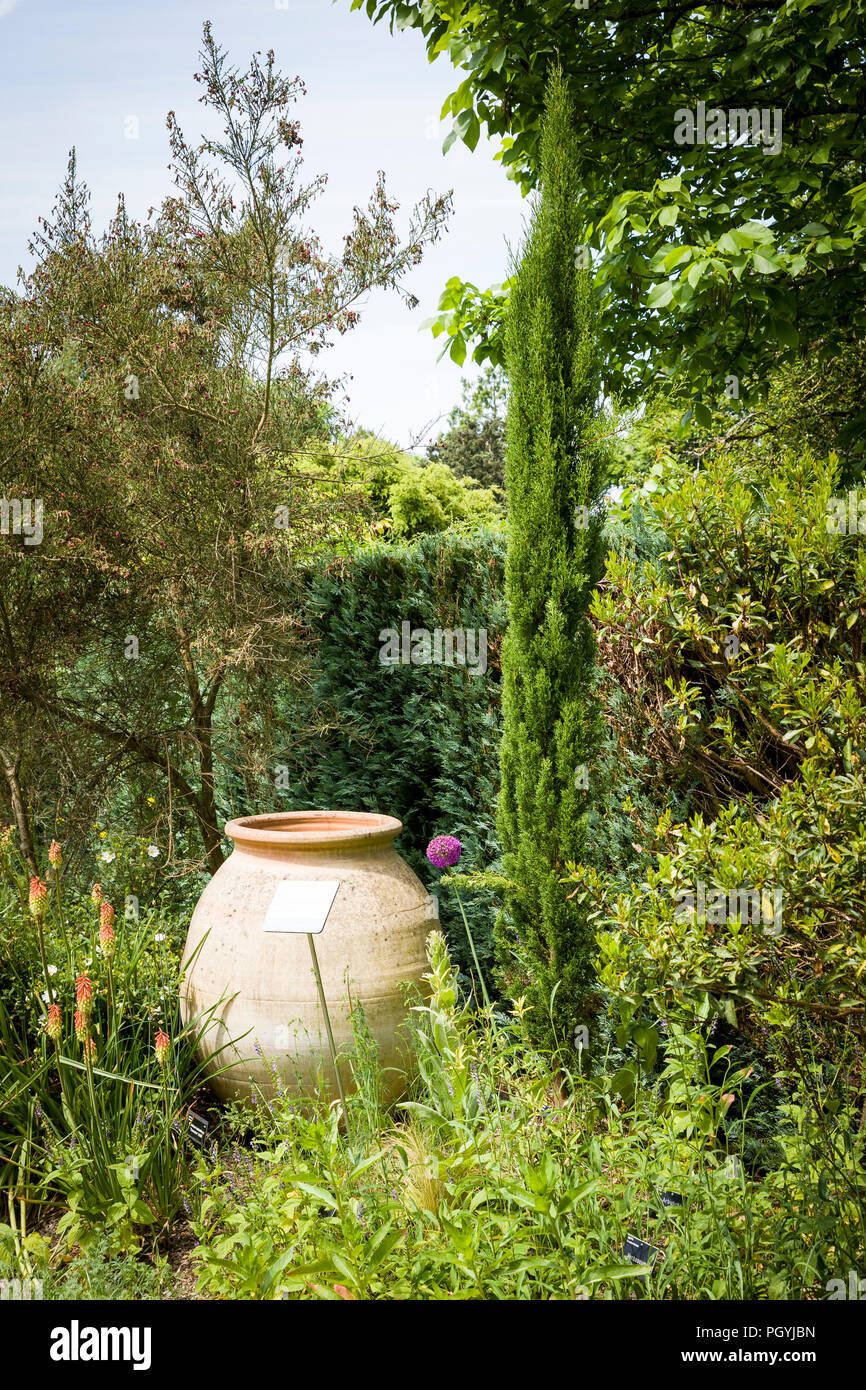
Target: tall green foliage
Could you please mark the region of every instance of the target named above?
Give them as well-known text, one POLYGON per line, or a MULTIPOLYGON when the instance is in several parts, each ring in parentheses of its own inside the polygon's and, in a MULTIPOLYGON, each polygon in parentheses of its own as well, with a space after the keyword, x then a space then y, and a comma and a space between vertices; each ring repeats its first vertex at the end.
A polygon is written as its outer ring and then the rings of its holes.
POLYGON ((591 438, 600 434, 594 329, 589 272, 577 269, 580 218, 571 111, 562 77, 556 72, 549 83, 542 139, 542 184, 516 280, 506 333, 509 398, 507 428, 506 483, 510 524, 506 568, 509 625, 503 645, 503 733, 499 814, 504 873, 512 882, 497 937, 506 985, 527 997, 531 1035, 540 1046, 562 1042, 590 1009, 592 932, 584 909, 568 900, 560 881, 569 862, 582 860, 587 847, 586 815, 592 756, 599 734, 594 698, 594 639, 586 611, 601 567, 600 520, 591 510, 599 498, 603 453, 591 438))
MULTIPOLYGON (((499 850, 495 832, 500 718, 500 639, 504 624, 503 579, 505 543, 500 531, 484 528, 467 535, 453 531, 423 536, 411 543, 370 546, 310 574, 307 616, 316 645, 315 670, 309 691, 286 692, 282 716, 273 733, 273 762, 291 770, 287 787, 278 782, 270 794, 274 809, 339 808, 390 813, 403 820, 403 830, 396 847, 440 900, 440 915, 455 961, 468 980, 472 962, 454 894, 438 888, 439 875, 425 858, 425 847, 435 834, 455 834, 463 844, 460 869, 477 872, 495 863, 499 850), (463 629, 486 633, 486 669, 436 663, 382 664, 383 630, 400 629, 405 621, 414 630, 463 629), (308 743, 300 735, 312 702, 325 729, 308 743)), ((492 984, 494 903, 492 891, 483 888, 472 896, 473 933, 485 977, 492 984)), ((235 815, 248 803, 238 782, 232 802, 235 815)), ((262 811, 264 784, 258 783, 250 807, 262 811)))

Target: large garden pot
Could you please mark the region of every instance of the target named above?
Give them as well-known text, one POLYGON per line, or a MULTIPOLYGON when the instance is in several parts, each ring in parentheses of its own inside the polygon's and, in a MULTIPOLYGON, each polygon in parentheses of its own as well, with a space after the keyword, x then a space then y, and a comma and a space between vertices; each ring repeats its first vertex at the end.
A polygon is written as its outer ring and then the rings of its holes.
MULTIPOLYGON (((253 1082, 269 1095, 274 1091, 273 1065, 289 1088, 311 1093, 321 1071, 333 1097, 336 1085, 307 935, 271 929, 275 920, 296 927, 306 921, 302 914, 280 918, 278 904, 331 893, 326 884, 339 884, 322 931, 313 937, 337 1051, 352 1038, 349 997, 362 1005, 385 1071, 387 1099, 401 1095, 409 1062, 405 1041, 407 1008, 400 985, 407 981, 420 987, 426 966, 425 939, 437 916, 435 901, 392 845, 402 822, 384 815, 335 811, 305 811, 243 817, 227 823, 224 833, 234 841, 233 851, 206 887, 193 913, 185 948, 181 1008, 184 1024, 214 1005, 213 1023, 201 1041, 214 1091, 223 1098, 248 1096, 253 1082), (324 881, 318 888, 284 886, 312 880, 324 881)), ((345 1061, 340 1068, 345 1088, 350 1090, 352 1073, 345 1061)))

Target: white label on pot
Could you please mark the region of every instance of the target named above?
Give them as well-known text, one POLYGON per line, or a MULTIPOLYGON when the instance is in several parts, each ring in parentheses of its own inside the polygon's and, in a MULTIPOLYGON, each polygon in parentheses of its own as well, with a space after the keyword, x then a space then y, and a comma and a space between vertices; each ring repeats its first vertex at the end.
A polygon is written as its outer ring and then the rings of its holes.
POLYGON ((278 884, 268 909, 263 926, 264 931, 304 934, 320 934, 324 927, 339 886, 339 881, 303 880, 284 880, 278 884))

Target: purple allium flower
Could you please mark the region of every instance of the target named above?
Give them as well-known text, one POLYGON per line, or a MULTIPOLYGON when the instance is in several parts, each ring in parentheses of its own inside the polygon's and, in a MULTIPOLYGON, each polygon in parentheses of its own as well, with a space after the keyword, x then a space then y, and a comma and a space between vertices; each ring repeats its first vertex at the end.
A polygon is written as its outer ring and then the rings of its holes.
POLYGON ((426 856, 433 865, 440 868, 449 868, 454 866, 458 861, 462 852, 461 842, 453 836, 441 835, 436 837, 427 845, 426 856))

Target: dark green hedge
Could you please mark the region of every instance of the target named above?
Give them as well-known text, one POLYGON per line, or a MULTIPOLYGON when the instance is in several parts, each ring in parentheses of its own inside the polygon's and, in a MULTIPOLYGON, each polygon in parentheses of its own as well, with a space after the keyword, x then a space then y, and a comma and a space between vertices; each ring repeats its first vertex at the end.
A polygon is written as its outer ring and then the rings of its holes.
MULTIPOLYGON (((482 530, 467 534, 449 532, 425 536, 411 544, 368 549, 335 562, 310 578, 309 617, 318 640, 318 673, 314 694, 318 705, 333 711, 337 726, 315 742, 301 782, 279 796, 283 806, 377 811, 399 817, 405 826, 396 847, 434 893, 440 874, 423 857, 428 841, 438 833, 456 835, 464 845, 460 870, 490 870, 500 854, 495 832, 500 726, 500 652, 504 621, 504 537, 501 532, 482 530), (486 629, 487 672, 474 675, 459 665, 382 665, 379 632, 407 621, 413 629, 486 629)), ((479 891, 465 899, 481 963, 489 982, 493 963, 493 900, 479 891)), ((439 893, 441 921, 462 973, 470 960, 460 914, 451 892, 439 893)))

